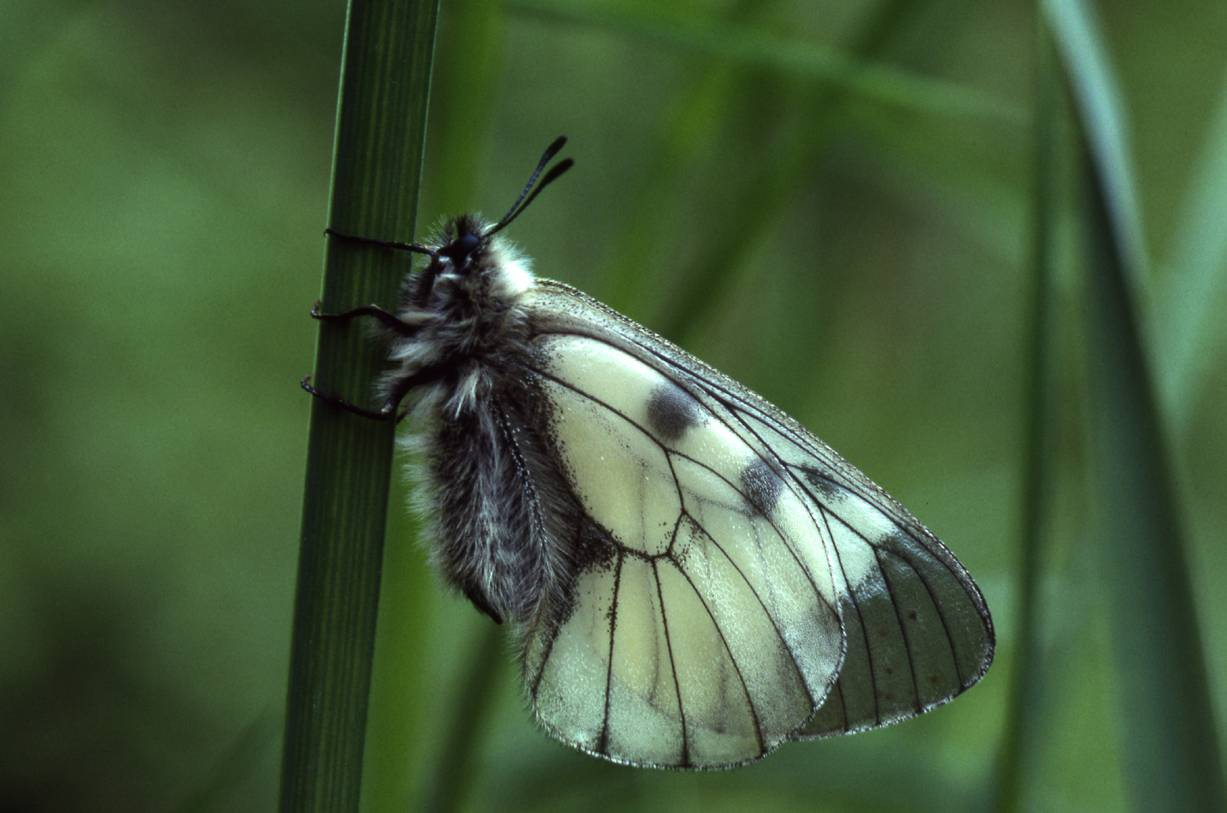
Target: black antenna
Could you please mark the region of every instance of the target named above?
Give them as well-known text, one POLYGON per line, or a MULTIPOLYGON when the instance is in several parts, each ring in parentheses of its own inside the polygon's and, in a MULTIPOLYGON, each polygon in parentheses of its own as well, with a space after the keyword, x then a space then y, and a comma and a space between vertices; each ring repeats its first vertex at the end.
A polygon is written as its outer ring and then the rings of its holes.
POLYGON ((535 198, 542 190, 571 168, 575 163, 568 157, 550 169, 537 185, 537 180, 546 166, 566 144, 567 140, 565 136, 559 136, 547 147, 514 204, 498 222, 484 232, 483 239, 501 230, 511 223, 535 198))

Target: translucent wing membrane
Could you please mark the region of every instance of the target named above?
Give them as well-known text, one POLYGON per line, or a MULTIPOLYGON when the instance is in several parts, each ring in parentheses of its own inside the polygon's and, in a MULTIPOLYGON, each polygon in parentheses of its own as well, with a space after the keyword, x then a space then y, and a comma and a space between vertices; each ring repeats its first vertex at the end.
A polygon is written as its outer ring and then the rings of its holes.
POLYGON ((538 362, 532 371, 551 406, 553 444, 571 485, 606 552, 579 574, 569 613, 558 623, 528 630, 523 670, 538 717, 555 736, 577 747, 619 761, 660 766, 717 767, 754 760, 784 740, 862 730, 915 715, 953 697, 982 677, 992 656, 992 626, 980 592, 957 560, 903 508, 799 425, 744 388, 665 341, 566 286, 541 280, 532 295, 538 362))
POLYGON ((744 479, 760 458, 693 398, 656 371, 618 349, 587 338, 550 335, 541 339, 543 363, 539 374, 555 415, 555 442, 577 496, 594 524, 603 530, 614 555, 582 575, 574 611, 558 630, 553 644, 536 644, 529 665, 538 712, 560 737, 594 752, 628 762, 699 767, 732 764, 759 757, 805 723, 838 674, 842 643, 830 565, 823 549, 805 545, 798 537, 799 502, 794 495, 776 495, 776 511, 765 505, 767 488, 744 479), (595 663, 597 681, 573 685, 572 677, 592 670, 595 663))

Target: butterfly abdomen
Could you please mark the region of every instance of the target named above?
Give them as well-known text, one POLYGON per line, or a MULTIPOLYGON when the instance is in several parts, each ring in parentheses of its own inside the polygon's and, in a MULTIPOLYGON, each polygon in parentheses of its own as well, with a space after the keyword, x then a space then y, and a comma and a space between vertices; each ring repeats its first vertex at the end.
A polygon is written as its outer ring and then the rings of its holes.
POLYGON ((529 621, 564 605, 575 567, 567 540, 559 539, 555 529, 574 526, 575 502, 527 411, 540 407, 530 382, 499 374, 477 393, 473 407, 457 415, 438 414, 415 443, 424 450, 426 505, 434 526, 434 559, 446 579, 495 620, 529 621))

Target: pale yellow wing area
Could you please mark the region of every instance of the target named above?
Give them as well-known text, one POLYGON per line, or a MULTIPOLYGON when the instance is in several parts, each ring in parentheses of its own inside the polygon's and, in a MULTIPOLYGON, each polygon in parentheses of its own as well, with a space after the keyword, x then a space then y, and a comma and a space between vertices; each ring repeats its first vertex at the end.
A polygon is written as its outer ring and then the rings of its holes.
POLYGON ((836 588, 832 564, 801 500, 763 457, 687 391, 629 353, 585 336, 546 336, 540 338, 540 385, 551 405, 553 442, 576 496, 611 551, 579 576, 571 613, 556 630, 541 630, 529 644, 526 669, 537 714, 551 732, 569 743, 614 760, 663 766, 720 767, 756 759, 800 730, 811 719, 839 673, 844 643, 835 604, 836 588))
POLYGON ((580 503, 609 540, 610 556, 580 576, 572 611, 559 626, 528 631, 524 671, 539 719, 557 738, 603 757, 638 764, 711 768, 755 759, 783 740, 854 732, 905 719, 947 701, 980 680, 993 659, 993 626, 981 593, 957 559, 903 507, 799 424, 752 392, 639 325, 563 284, 540 280, 533 293, 542 386, 555 411, 555 443, 580 503))

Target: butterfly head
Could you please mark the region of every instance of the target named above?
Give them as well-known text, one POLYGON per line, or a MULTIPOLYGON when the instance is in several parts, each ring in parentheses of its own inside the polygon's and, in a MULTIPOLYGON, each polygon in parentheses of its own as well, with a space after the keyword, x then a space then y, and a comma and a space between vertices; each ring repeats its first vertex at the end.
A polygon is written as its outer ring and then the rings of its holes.
POLYGON ((526 209, 541 191, 573 166, 572 159, 564 159, 545 171, 547 166, 567 142, 561 135, 547 147, 515 202, 503 217, 491 225, 477 216, 469 214, 459 216, 446 223, 436 248, 422 250, 433 258, 414 286, 416 305, 427 308, 442 296, 445 304, 453 299, 456 292, 464 291, 466 299, 479 303, 490 294, 516 296, 531 286, 531 277, 526 264, 498 234, 526 209))
POLYGON ((441 271, 463 277, 482 266, 482 261, 490 252, 490 248, 493 243, 493 235, 487 236, 488 229, 477 215, 462 215, 451 220, 445 225, 435 256, 435 263, 442 266, 441 271))
POLYGON ((566 136, 559 136, 547 147, 518 197, 506 214, 497 223, 487 224, 474 215, 463 215, 452 220, 445 229, 442 245, 436 252, 436 260, 451 264, 457 273, 462 273, 472 266, 496 235, 522 213, 541 191, 573 166, 573 160, 568 158, 553 166, 542 177, 542 172, 566 143, 566 136))
POLYGON ((482 235, 473 231, 466 230, 439 251, 440 255, 448 260, 458 271, 468 266, 470 259, 482 245, 482 235))
POLYGON ((531 287, 533 278, 528 269, 528 263, 503 236, 493 233, 489 223, 476 214, 464 214, 446 221, 432 244, 430 263, 407 280, 407 303, 416 308, 462 315, 479 313, 488 309, 498 310, 510 304, 531 287))

